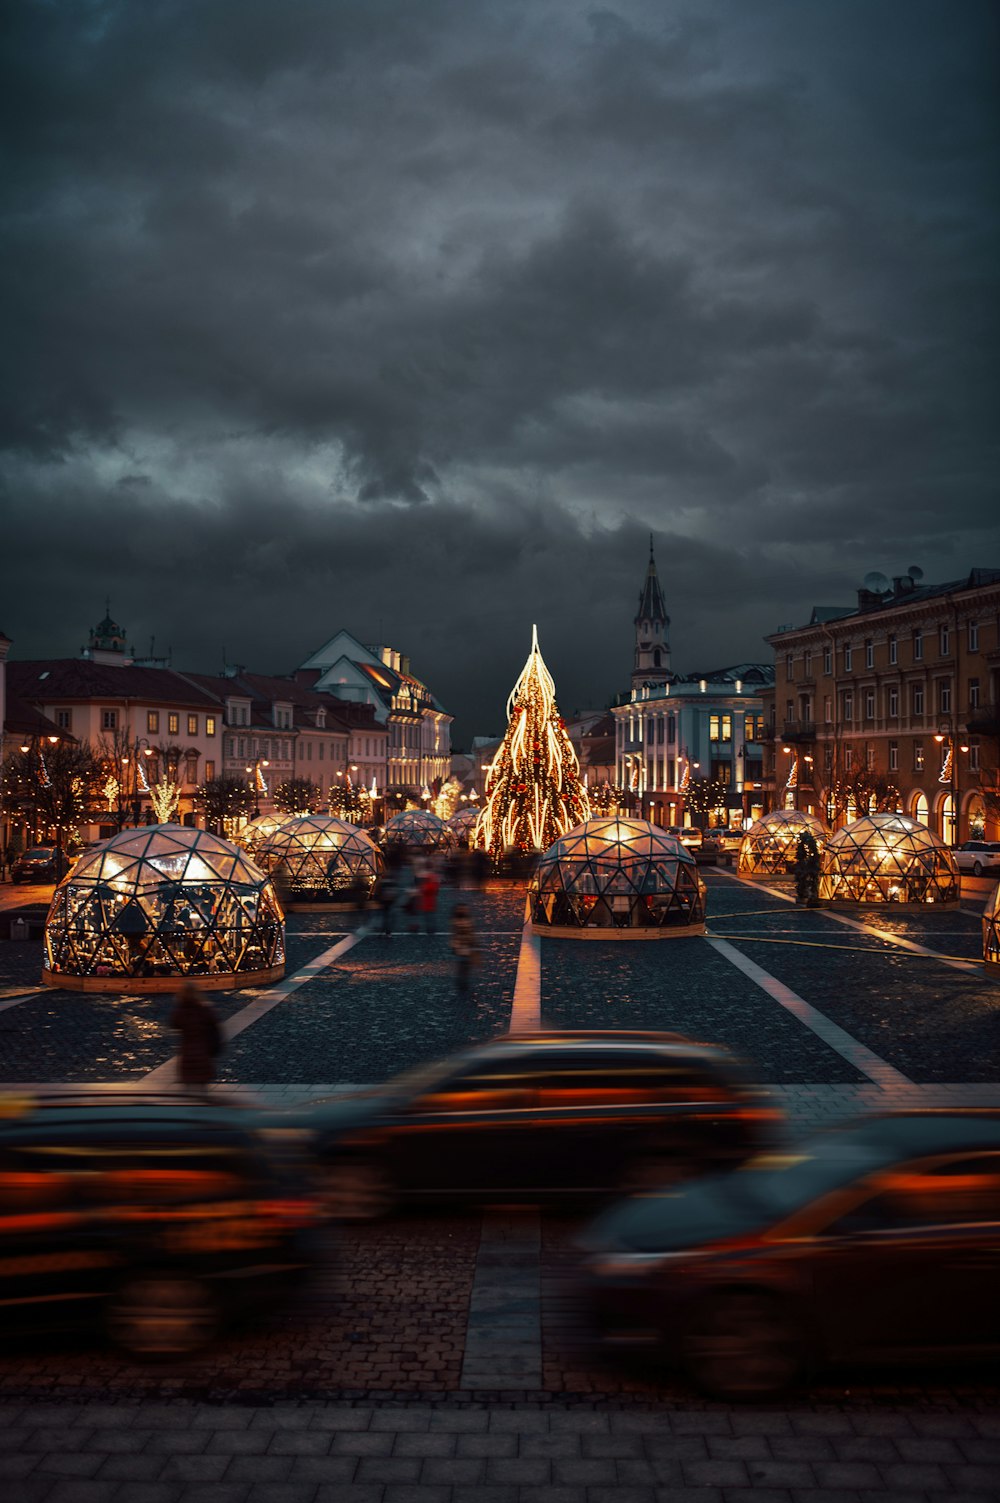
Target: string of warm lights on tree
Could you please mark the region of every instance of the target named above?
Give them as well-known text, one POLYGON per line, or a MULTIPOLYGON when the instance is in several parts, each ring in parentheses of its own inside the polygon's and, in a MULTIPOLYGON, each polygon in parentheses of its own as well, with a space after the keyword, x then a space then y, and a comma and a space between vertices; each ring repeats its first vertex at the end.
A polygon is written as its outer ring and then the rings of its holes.
POLYGON ((533 626, 531 653, 507 701, 508 729, 487 774, 483 808, 476 825, 475 844, 485 848, 496 861, 508 850, 541 850, 590 816, 589 798, 581 780, 578 761, 556 704, 554 682, 540 654, 536 630, 533 626))

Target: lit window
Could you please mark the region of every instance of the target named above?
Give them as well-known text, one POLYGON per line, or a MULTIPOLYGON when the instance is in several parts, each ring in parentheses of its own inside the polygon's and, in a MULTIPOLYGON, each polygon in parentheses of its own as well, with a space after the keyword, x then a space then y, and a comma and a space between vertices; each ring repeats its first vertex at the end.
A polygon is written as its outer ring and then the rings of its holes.
POLYGON ((913 747, 913 765, 915 773, 924 771, 924 748, 922 742, 914 742, 913 747))
POLYGON ((155 711, 149 711, 147 714, 147 732, 155 734, 159 732, 159 713, 155 711))
POLYGON ((195 737, 198 733, 198 716, 195 714, 189 714, 187 724, 187 734, 195 737))
POLYGON ((216 732, 216 716, 206 716, 205 727, 205 732, 206 736, 215 736, 216 732))
POLYGON ((168 734, 173 735, 179 734, 180 716, 175 712, 168 713, 168 734))

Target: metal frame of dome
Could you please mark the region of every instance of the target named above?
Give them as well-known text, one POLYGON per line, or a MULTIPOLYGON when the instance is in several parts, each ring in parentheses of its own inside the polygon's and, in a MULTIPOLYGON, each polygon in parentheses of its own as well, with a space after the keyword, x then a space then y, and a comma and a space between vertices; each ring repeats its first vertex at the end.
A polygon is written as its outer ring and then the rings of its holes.
POLYGON ((61 989, 137 994, 175 990, 180 980, 209 991, 261 985, 281 978, 285 968, 284 915, 270 880, 242 849, 208 831, 168 824, 125 830, 86 852, 57 886, 46 920, 44 982, 61 989))
POLYGON ((286 819, 257 850, 256 859, 274 880, 287 910, 296 911, 363 906, 375 889, 383 867, 383 855, 367 834, 357 826, 332 816, 315 813, 299 815, 286 819))
POLYGON ((996 968, 1000 971, 1000 882, 994 888, 984 907, 982 922, 983 928, 983 952, 984 964, 991 969, 996 968))
POLYGON ((458 844, 467 846, 471 846, 480 811, 476 806, 467 806, 453 813, 445 823, 452 832, 458 844))
POLYGON ((952 851, 924 824, 896 812, 864 816, 831 835, 822 853, 819 893, 821 904, 859 906, 959 907, 960 898, 960 876, 952 851))
POLYGON ((575 938, 660 939, 705 934, 706 888, 700 877, 694 855, 675 838, 649 822, 635 818, 608 816, 589 819, 562 836, 541 855, 528 892, 533 931, 537 933, 575 938))
POLYGON ((257 852, 271 835, 287 820, 287 816, 266 813, 258 816, 243 826, 234 837, 234 842, 253 855, 257 852))
POLYGON ((400 845, 408 848, 429 850, 446 849, 455 843, 455 835, 446 822, 430 811, 424 810, 408 810, 393 816, 384 827, 383 838, 385 845, 400 845))
POLYGON ((827 831, 821 820, 815 816, 798 810, 775 810, 755 822, 746 832, 740 845, 737 861, 737 875, 750 879, 770 879, 786 875, 795 857, 799 834, 807 830, 812 833, 821 852, 827 837, 827 831))

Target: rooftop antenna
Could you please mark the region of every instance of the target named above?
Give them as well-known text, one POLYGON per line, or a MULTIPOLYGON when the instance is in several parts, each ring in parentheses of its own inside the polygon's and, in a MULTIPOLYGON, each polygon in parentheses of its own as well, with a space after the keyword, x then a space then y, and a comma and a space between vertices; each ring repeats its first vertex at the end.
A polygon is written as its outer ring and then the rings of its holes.
POLYGON ((865 575, 863 583, 865 588, 871 593, 881 595, 888 591, 889 587, 889 582, 886 576, 877 571, 872 571, 865 575))
POLYGON ((913 580, 914 584, 917 584, 924 579, 924 571, 918 565, 912 565, 907 571, 909 577, 913 580))

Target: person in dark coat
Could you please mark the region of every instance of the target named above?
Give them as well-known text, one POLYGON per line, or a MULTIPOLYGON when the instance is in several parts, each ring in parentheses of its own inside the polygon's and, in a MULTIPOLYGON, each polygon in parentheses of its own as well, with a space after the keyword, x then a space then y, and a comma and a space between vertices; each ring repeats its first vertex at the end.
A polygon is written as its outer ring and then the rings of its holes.
POLYGON ((184 983, 177 994, 175 1006, 170 1018, 170 1026, 178 1031, 180 1038, 178 1075, 181 1085, 200 1088, 210 1085, 215 1078, 216 1062, 222 1047, 222 1032, 210 1001, 192 985, 184 983))
POLYGON ((452 913, 450 942, 452 951, 456 958, 455 986, 457 998, 463 1002, 468 1002, 471 994, 471 973, 479 958, 475 931, 467 905, 457 903, 452 913))

